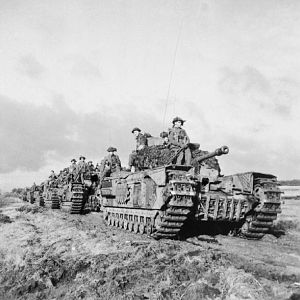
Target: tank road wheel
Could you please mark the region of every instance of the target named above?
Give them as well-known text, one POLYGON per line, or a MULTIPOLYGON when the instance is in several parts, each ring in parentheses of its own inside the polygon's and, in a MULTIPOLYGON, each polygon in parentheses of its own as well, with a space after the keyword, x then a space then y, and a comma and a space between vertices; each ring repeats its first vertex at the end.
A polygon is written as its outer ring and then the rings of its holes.
POLYGON ((124 221, 125 220, 121 219, 119 221, 119 226, 120 228, 124 228, 124 221))
POLYGON ((125 219, 123 223, 123 228, 126 230, 128 230, 128 220, 125 219))
POLYGON ((133 231, 134 225, 134 224, 131 220, 128 225, 128 229, 129 231, 133 231))
POLYGON ((41 207, 45 206, 44 199, 42 195, 40 195, 39 198, 39 206, 43 206, 41 207))
POLYGON ((145 224, 144 223, 140 223, 139 226, 139 232, 140 234, 144 234, 145 230, 145 224))
POLYGON ((153 228, 151 224, 147 224, 146 227, 146 232, 147 236, 151 236, 151 235, 153 232, 153 228))
POLYGON ((133 229, 134 233, 138 233, 139 231, 139 223, 138 222, 134 222, 133 229))

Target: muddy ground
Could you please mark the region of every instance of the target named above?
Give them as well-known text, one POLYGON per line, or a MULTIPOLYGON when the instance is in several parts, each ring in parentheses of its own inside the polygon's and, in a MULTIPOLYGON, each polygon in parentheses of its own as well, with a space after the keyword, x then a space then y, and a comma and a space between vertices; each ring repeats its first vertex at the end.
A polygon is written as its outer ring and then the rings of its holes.
POLYGON ((260 241, 251 241, 239 238, 220 235, 212 236, 202 235, 191 237, 184 241, 162 240, 158 242, 147 237, 108 227, 104 224, 101 213, 91 213, 87 215, 69 215, 61 211, 55 211, 24 203, 16 198, 2 199, 0 210, 0 299, 176 299, 228 299, 232 300, 245 299, 300 299, 300 201, 287 201, 283 206, 283 212, 278 221, 273 235, 267 235, 260 241))

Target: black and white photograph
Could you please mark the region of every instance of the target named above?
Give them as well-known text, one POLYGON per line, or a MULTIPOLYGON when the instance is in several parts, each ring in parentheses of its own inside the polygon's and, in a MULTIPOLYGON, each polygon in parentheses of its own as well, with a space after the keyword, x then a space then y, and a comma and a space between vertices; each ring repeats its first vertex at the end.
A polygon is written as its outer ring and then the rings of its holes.
POLYGON ((0 0, 0 300, 257 300, 300 300, 300 0, 0 0))

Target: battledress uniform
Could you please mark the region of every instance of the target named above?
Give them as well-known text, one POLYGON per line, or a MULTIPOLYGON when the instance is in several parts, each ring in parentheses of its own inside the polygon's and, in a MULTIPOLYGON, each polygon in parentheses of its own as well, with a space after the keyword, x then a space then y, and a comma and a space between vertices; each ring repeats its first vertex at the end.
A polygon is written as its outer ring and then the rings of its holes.
POLYGON ((88 168, 87 163, 85 161, 81 160, 77 163, 77 170, 76 170, 79 177, 80 178, 82 183, 84 182, 84 174, 87 172, 88 168))
POLYGON ((110 176, 111 173, 120 172, 121 170, 121 162, 118 155, 114 154, 111 155, 108 155, 104 157, 104 158, 101 162, 100 170, 102 179, 104 177, 110 176))
POLYGON ((184 148, 178 155, 176 160, 176 164, 181 166, 183 162, 183 160, 185 165, 190 165, 191 163, 191 150, 187 147, 190 142, 190 140, 186 132, 183 128, 178 128, 174 127, 169 130, 169 137, 170 149, 177 151, 178 150, 182 148, 184 148))
POLYGON ((136 150, 132 152, 129 156, 129 165, 130 167, 135 166, 135 161, 137 157, 139 151, 146 147, 148 145, 147 138, 141 133, 140 132, 136 138, 136 150))

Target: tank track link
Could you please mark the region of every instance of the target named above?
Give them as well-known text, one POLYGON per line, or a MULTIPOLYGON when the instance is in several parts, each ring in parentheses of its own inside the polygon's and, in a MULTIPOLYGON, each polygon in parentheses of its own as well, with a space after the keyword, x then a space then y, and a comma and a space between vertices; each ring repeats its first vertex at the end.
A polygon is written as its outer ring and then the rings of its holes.
POLYGON ((194 206, 193 200, 195 193, 192 181, 188 180, 182 175, 177 178, 170 180, 168 185, 168 189, 170 193, 170 197, 168 199, 164 210, 159 210, 128 208, 121 210, 124 208, 106 207, 105 210, 105 217, 108 225, 122 228, 135 233, 146 234, 156 239, 166 238, 171 239, 176 238, 188 218, 190 213, 194 206))
POLYGON ((80 183, 73 183, 72 186, 72 196, 70 200, 68 201, 61 201, 61 209, 71 214, 79 214, 82 212, 83 206, 83 185, 80 183))
POLYGON ((178 195, 174 194, 171 199, 166 210, 161 212, 160 219, 157 223, 156 230, 152 235, 155 239, 168 238, 173 238, 177 237, 183 226, 187 220, 193 206, 194 206, 192 196, 190 195, 178 195))
POLYGON ((251 239, 261 239, 264 235, 270 231, 270 229, 273 225, 273 221, 277 219, 277 214, 281 212, 280 204, 281 206, 280 196, 281 192, 275 179, 269 179, 267 180, 260 178, 254 188, 254 196, 260 200, 260 204, 254 209, 253 214, 247 216, 246 221, 243 225, 241 229, 241 235, 246 238, 251 239))

